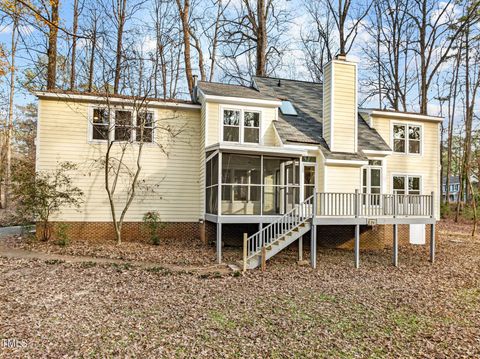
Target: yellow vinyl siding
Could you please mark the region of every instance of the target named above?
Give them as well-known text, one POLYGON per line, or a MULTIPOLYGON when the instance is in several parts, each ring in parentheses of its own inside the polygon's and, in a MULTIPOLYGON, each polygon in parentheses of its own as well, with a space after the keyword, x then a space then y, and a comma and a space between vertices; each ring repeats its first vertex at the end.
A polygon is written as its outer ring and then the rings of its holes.
POLYGON ((327 165, 324 169, 326 174, 325 185, 325 192, 354 193, 356 189, 360 189, 361 183, 361 169, 358 167, 352 167, 333 165, 327 165))
POLYGON ((440 185, 439 181, 440 175, 440 150, 439 135, 440 127, 439 123, 422 121, 390 119, 374 116, 373 121, 374 127, 389 145, 393 149, 392 137, 393 123, 400 123, 421 125, 422 131, 421 154, 404 154, 392 153, 386 160, 386 193, 393 193, 392 180, 394 174, 413 175, 421 176, 421 188, 422 194, 429 194, 433 191, 435 193, 436 207, 436 217, 439 218, 440 212, 439 198, 440 185))
MULTIPOLYGON (((154 192, 138 193, 127 214, 126 221, 141 221, 144 214, 148 211, 159 211, 162 221, 179 222, 194 222, 203 216, 203 206, 201 198, 203 183, 200 170, 202 162, 200 147, 200 135, 201 131, 200 110, 171 110, 162 108, 152 108, 161 126, 169 126, 176 130, 181 130, 176 138, 167 142, 162 137, 160 129, 155 130, 158 142, 164 144, 168 157, 157 145, 145 144, 143 149, 141 178, 154 192)), ((57 220, 72 221, 111 221, 111 216, 107 196, 104 186, 104 175, 102 169, 94 162, 102 159, 107 144, 93 144, 88 142, 89 104, 71 101, 39 100, 40 125, 39 130, 37 170, 53 169, 59 161, 68 161, 76 163, 80 168, 74 175, 74 183, 85 192, 85 201, 79 210, 65 209, 58 215, 57 220)), ((138 145, 133 145, 126 155, 126 161, 130 167, 134 169, 138 145)), ((117 190, 118 195, 117 200, 122 200, 127 184, 122 182, 117 190)), ((118 152, 118 146, 113 152, 118 152)))
POLYGON ((273 123, 276 118, 276 108, 266 107, 258 107, 221 104, 214 102, 209 102, 205 101, 202 107, 206 108, 206 113, 208 114, 207 121, 207 136, 206 147, 219 143, 222 139, 223 121, 223 116, 222 109, 226 108, 237 109, 241 109, 261 112, 261 130, 260 137, 264 146, 280 146, 276 137, 273 123))
POLYGON ((333 137, 334 151, 343 152, 355 152, 356 100, 356 66, 350 63, 337 61, 339 62, 334 62, 334 74, 333 78, 334 88, 333 104, 334 108, 333 131, 333 137))

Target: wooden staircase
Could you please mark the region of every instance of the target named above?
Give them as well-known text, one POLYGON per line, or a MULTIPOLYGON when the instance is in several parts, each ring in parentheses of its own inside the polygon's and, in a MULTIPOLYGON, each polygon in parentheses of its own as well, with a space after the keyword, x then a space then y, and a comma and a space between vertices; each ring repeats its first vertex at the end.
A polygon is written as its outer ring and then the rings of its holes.
POLYGON ((304 201, 278 219, 266 226, 256 233, 244 240, 244 257, 242 265, 244 269, 253 269, 259 266, 265 261, 271 258, 307 233, 311 228, 311 222, 314 215, 315 202, 315 196, 313 195, 304 201))

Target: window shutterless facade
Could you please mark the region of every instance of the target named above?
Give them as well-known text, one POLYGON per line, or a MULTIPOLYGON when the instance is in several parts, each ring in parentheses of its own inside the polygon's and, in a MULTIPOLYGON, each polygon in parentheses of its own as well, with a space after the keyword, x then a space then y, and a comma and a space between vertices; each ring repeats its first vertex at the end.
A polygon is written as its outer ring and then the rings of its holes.
POLYGON ((109 139, 112 141, 120 141, 137 142, 152 143, 154 140, 154 113, 151 111, 142 111, 138 112, 130 110, 120 109, 114 109, 110 111, 107 108, 92 108, 91 115, 91 119, 89 122, 89 141, 98 142, 106 141, 109 139))
POLYGON ((257 111, 241 109, 230 109, 226 108, 222 110, 222 133, 223 141, 227 142, 244 143, 260 143, 260 135, 261 113, 257 111))
POLYGON ((422 130, 421 126, 412 124, 401 124, 397 123, 393 125, 393 149, 395 153, 416 154, 421 154, 422 130))

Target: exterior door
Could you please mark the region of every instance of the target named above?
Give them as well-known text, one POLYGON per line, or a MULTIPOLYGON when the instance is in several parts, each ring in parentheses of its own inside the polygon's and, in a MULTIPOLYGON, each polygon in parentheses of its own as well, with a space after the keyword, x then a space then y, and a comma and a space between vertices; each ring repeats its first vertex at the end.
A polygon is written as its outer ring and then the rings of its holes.
POLYGON ((311 196, 315 193, 316 185, 316 163, 302 162, 302 176, 301 197, 301 201, 303 201, 311 196))
POLYGON ((380 205, 380 200, 382 177, 382 165, 381 161, 374 161, 370 160, 368 166, 363 168, 362 183, 362 193, 373 194, 373 196, 365 196, 363 200, 363 204, 370 205, 380 205))

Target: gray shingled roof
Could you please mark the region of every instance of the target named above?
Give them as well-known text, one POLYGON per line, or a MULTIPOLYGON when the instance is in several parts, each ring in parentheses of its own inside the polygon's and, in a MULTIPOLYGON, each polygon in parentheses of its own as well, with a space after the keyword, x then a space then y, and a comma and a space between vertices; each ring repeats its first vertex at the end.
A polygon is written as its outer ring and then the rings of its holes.
POLYGON ((284 143, 293 143, 318 144, 326 158, 337 159, 364 159, 366 158, 362 151, 367 149, 369 150, 390 151, 389 147, 375 129, 370 128, 370 127, 359 114, 358 121, 358 137, 359 153, 355 154, 347 153, 331 152, 322 136, 323 85, 318 83, 263 77, 254 77, 254 82, 259 91, 263 93, 278 97, 279 99, 291 101, 297 110, 298 116, 288 116, 284 115, 279 112, 279 118, 275 125, 278 133, 284 143))
POLYGON ((220 83, 198 81, 198 88, 206 95, 218 96, 233 97, 248 98, 253 99, 274 100, 278 100, 276 97, 272 96, 267 93, 263 93, 252 87, 248 87, 239 85, 224 84, 220 83))

